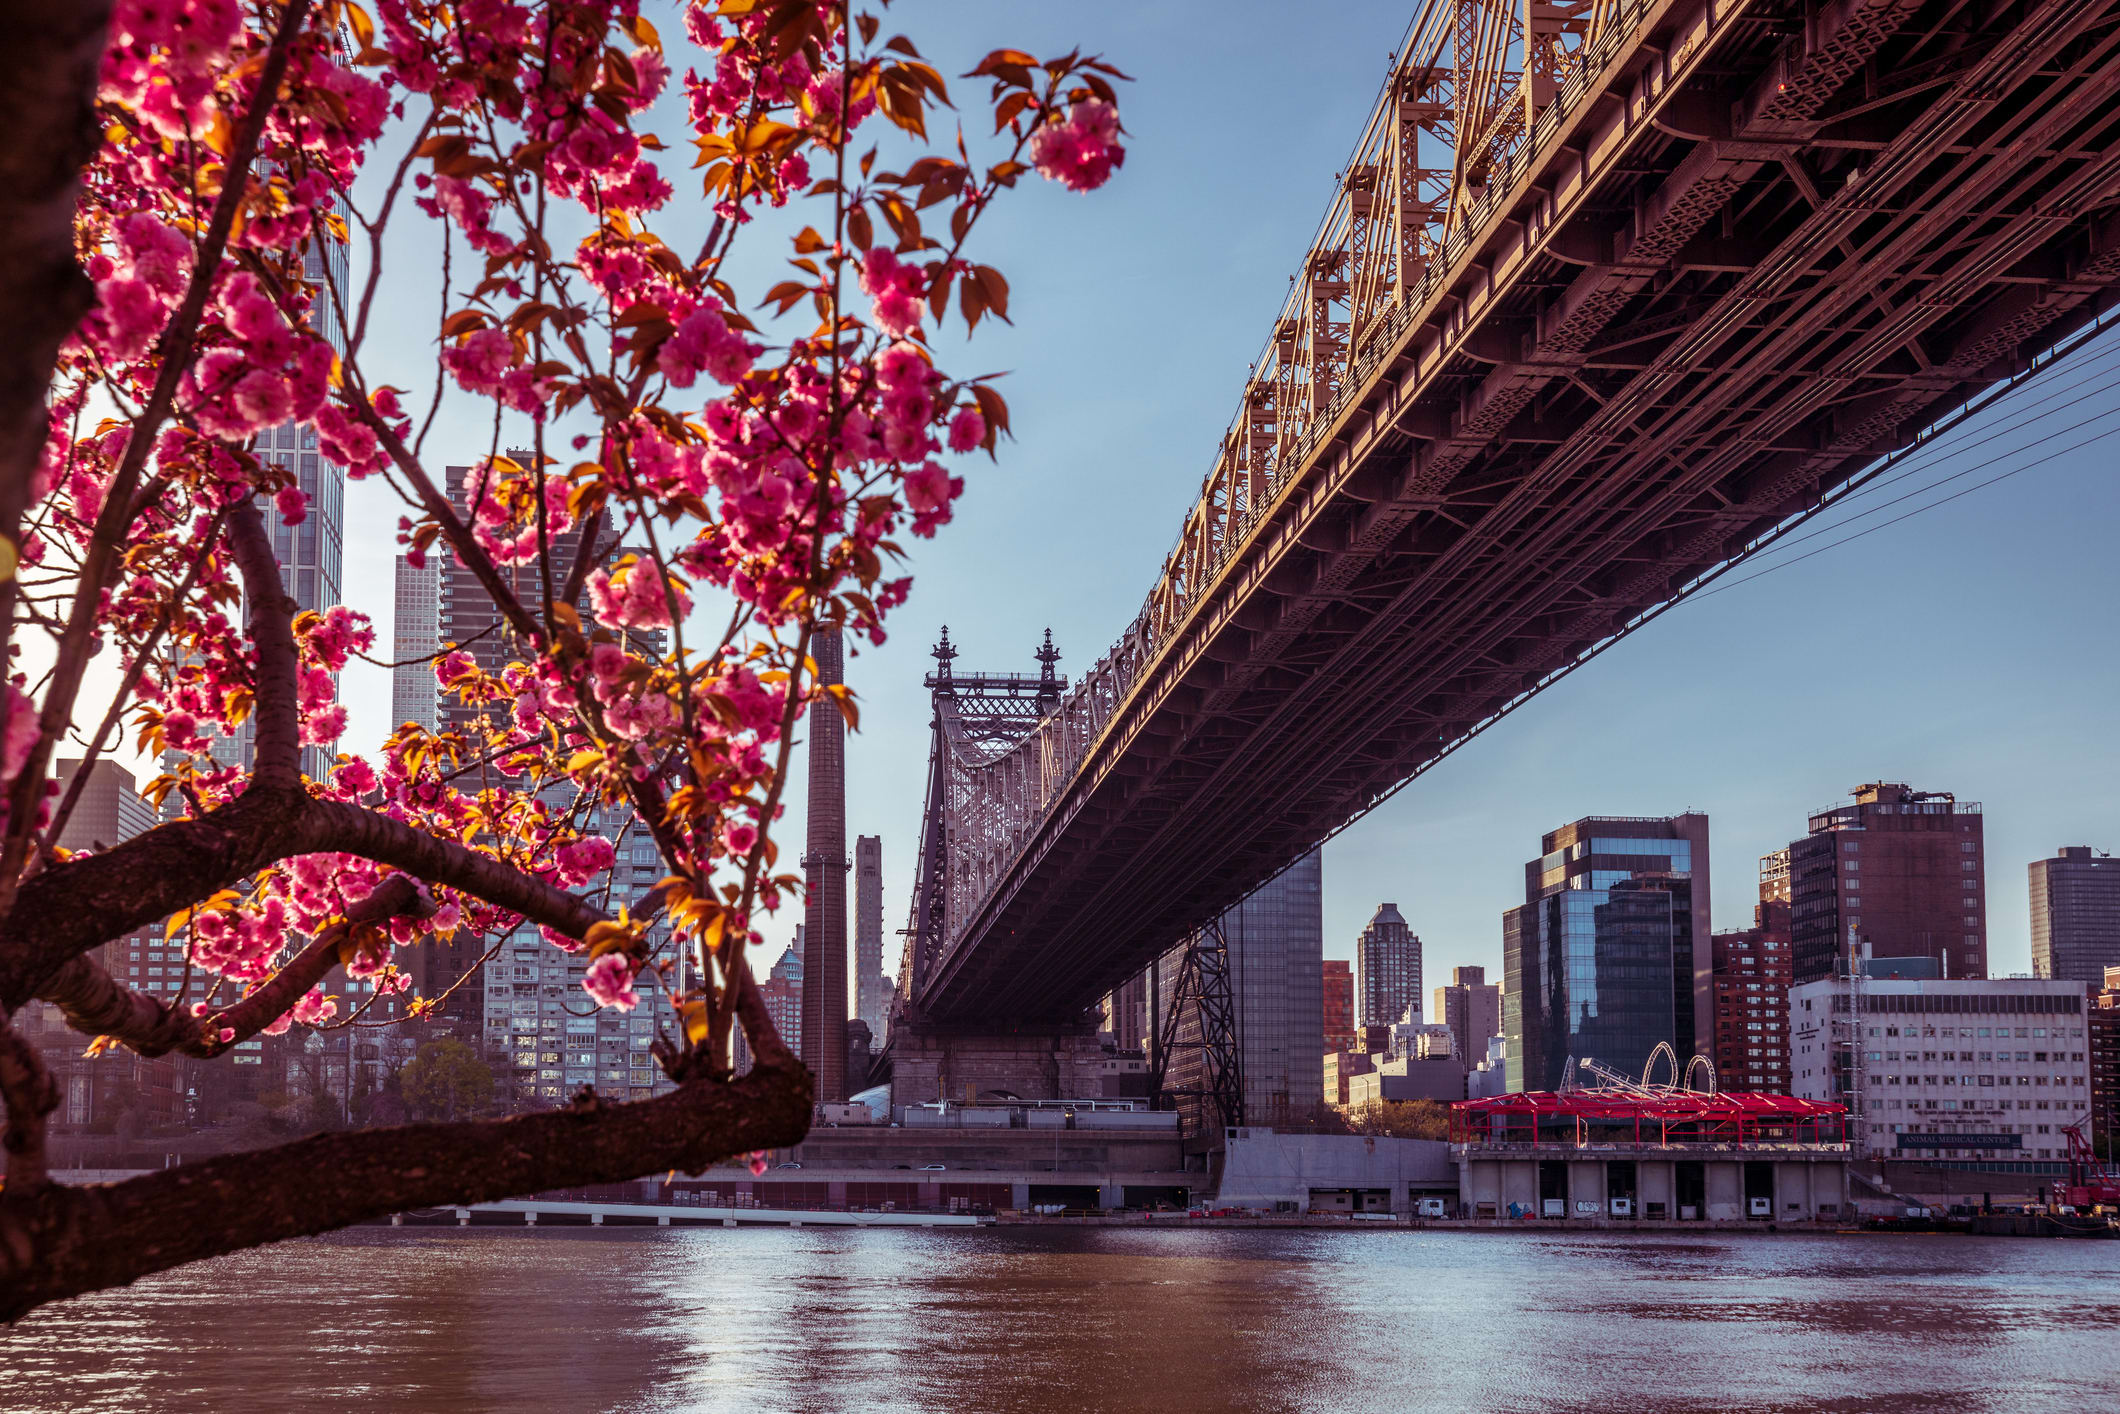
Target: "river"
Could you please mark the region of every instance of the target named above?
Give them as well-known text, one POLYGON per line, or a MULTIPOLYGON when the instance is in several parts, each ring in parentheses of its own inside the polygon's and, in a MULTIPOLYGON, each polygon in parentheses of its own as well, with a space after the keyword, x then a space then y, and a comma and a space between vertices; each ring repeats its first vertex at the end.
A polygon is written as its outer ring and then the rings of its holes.
POLYGON ((2120 1243, 1956 1237, 1077 1229, 401 1230, 371 1228, 222 1259, 38 1312, 0 1336, 0 1408, 12 1413, 175 1410, 214 1414, 326 1409, 426 1411, 1157 1411, 1800 1411, 2012 1414, 2120 1409, 2120 1243))

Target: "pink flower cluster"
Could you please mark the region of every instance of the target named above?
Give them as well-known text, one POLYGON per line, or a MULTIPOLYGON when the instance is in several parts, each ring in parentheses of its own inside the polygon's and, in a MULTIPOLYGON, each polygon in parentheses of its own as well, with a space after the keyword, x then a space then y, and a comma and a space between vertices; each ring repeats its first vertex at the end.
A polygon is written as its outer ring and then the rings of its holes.
POLYGON ((201 355, 179 385, 179 400, 203 432, 239 442, 260 430, 291 421, 307 421, 324 402, 334 358, 330 345, 310 332, 293 330, 255 277, 245 270, 224 276, 215 303, 228 339, 201 355))
POLYGON ((338 1001, 325 995, 320 988, 313 988, 297 1000, 291 1009, 263 1028, 264 1035, 277 1035, 286 1033, 294 1022, 313 1027, 324 1025, 335 1017, 338 1009, 338 1001))
POLYGON ((877 325, 896 338, 909 338, 919 329, 921 311, 920 298, 926 287, 926 271, 921 267, 900 262, 889 248, 879 245, 870 249, 863 258, 860 279, 863 290, 870 296, 877 325))
POLYGON ((748 373, 759 349, 729 327, 719 310, 702 306, 678 322, 671 337, 664 342, 657 355, 657 366, 672 386, 690 388, 702 370, 724 385, 734 385, 748 373))
POLYGON ((111 14, 110 39, 100 73, 100 97, 124 104, 151 124, 161 137, 173 141, 187 137, 197 123, 195 115, 215 86, 219 67, 242 34, 242 9, 236 0, 193 0, 182 4, 167 0, 119 0, 111 14))
POLYGON ((671 601, 674 597, 679 614, 689 610, 689 594, 683 583, 660 574, 652 560, 633 556, 612 571, 599 570, 588 577, 587 586, 594 615, 599 622, 614 629, 642 629, 672 627, 671 601))
POLYGON ((1073 104, 1065 119, 1056 114, 1033 135, 1030 146, 1031 161, 1040 174, 1080 193, 1094 190, 1106 183, 1114 169, 1124 164, 1125 152, 1118 142, 1119 120, 1115 107, 1099 99, 1086 98, 1073 104))
POLYGON ((314 618, 305 618, 296 640, 302 666, 298 685, 302 744, 329 745, 343 735, 347 721, 347 709, 336 701, 336 674, 342 671, 353 652, 366 652, 374 646, 374 631, 368 617, 343 606, 334 606, 314 618))
POLYGON ((535 476, 525 471, 506 472, 488 460, 473 467, 464 482, 472 495, 472 536, 498 565, 528 564, 538 559, 541 533, 547 546, 555 546, 574 523, 568 505, 569 481, 555 471, 545 479, 542 521, 538 513, 538 490, 535 476))
POLYGON ((635 968, 632 959, 623 952, 616 951, 603 954, 588 965, 581 985, 599 1007, 631 1012, 638 1004, 639 998, 633 986, 635 968))
POLYGON ((128 363, 143 357, 154 344, 188 284, 193 262, 191 246, 182 234, 147 212, 138 212, 126 217, 116 228, 116 252, 91 257, 88 274, 96 281, 97 307, 81 331, 81 337, 111 363, 128 363))

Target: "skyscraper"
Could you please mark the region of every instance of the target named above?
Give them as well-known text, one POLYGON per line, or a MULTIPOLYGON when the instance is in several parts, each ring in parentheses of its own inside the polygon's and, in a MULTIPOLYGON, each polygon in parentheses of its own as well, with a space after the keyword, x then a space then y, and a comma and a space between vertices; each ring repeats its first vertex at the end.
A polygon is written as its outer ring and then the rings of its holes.
POLYGON ((1453 970, 1451 984, 1434 989, 1435 1021, 1450 1028, 1457 1056, 1468 1065, 1475 1065, 1486 1056, 1488 1039, 1501 1033, 1501 987, 1485 982, 1484 967, 1458 967, 1453 970))
MULTIPOLYGON (((437 644, 467 652, 485 673, 498 673, 511 661, 535 661, 536 649, 521 641, 473 570, 461 561, 446 542, 438 541, 428 554, 439 585, 437 644)), ((545 598, 543 563, 536 559, 524 564, 495 567, 502 584, 534 614, 541 613, 545 598)), ((481 489, 477 478, 483 474, 468 465, 445 466, 446 495, 458 515, 468 521, 473 496, 481 489)), ((452 696, 440 700, 436 710, 439 731, 461 731, 494 709, 482 704, 466 704, 452 696)), ((552 592, 557 596, 572 568, 576 537, 571 534, 558 537, 551 545, 552 592)), ((651 635, 660 653, 659 630, 651 635)))
POLYGON ((882 969, 883 886, 880 836, 857 836, 855 852, 855 982, 857 1016, 867 1025, 872 1044, 880 1045, 883 1040, 891 986, 882 969))
POLYGON ((2034 861, 2028 866, 2030 893, 2033 972, 2037 976, 2082 981, 2103 987, 2106 968, 2120 967, 2120 862, 2084 846, 2063 846, 2053 858, 2034 861))
POLYGON ((1343 960, 1331 959, 1322 963, 1323 1049, 1326 1054, 1353 1050, 1355 1037, 1354 982, 1350 964, 1343 960))
MULTIPOLYGON (((807 848, 802 860, 805 877, 805 941, 802 987, 802 1058, 815 1080, 815 1100, 822 1104, 846 1099, 847 949, 844 741, 845 725, 835 703, 827 699, 809 711, 807 848)), ((843 638, 837 629, 819 629, 810 646, 820 685, 843 683, 843 638)))
POLYGON ((1232 980, 1243 1060, 1247 1120, 1267 1124, 1315 1106, 1322 1092, 1322 854, 1314 849, 1222 916, 1230 949, 1232 980))
POLYGON ((393 672, 391 728, 413 721, 432 731, 439 725, 438 687, 433 659, 440 648, 441 606, 441 579, 437 556, 449 553, 439 548, 428 555, 423 565, 415 568, 403 553, 396 558, 392 652, 393 672))
MULTIPOLYGON (((1246 1121, 1263 1125, 1307 1113, 1320 1103, 1323 1085, 1322 916, 1322 864, 1320 851, 1312 851, 1221 916, 1220 925, 1227 948, 1246 1121)), ((1198 1007, 1176 1017, 1168 1016, 1184 951, 1181 945, 1158 962, 1155 986, 1144 989, 1166 1013, 1156 1020, 1157 1034, 1173 1049, 1165 1083, 1179 1092, 1204 1089, 1206 1081, 1198 1007)))
POLYGON ((1399 1022, 1410 1005, 1418 1022, 1421 1011, 1421 945, 1393 903, 1382 903, 1357 939, 1355 964, 1357 1021, 1360 1026, 1388 1026, 1399 1022))
POLYGON ((1588 817, 1543 836, 1541 857, 1526 864, 1526 903, 1505 913, 1503 1021, 1511 1089, 1557 1089, 1569 1058, 1591 1058, 1622 1072, 1640 1073, 1658 1042, 1670 1042, 1682 1062, 1707 1046, 1712 1032, 1712 946, 1710 940, 1708 818, 1699 813, 1671 817, 1588 817))
POLYGON ((1920 956, 1938 959, 1946 979, 1986 977, 1983 816, 1979 803, 1957 801, 1949 792, 1914 791, 1904 784, 1879 782, 1857 787, 1852 803, 1813 813, 1807 836, 1790 844, 1791 930, 1794 981, 1799 984, 1836 975, 1847 950, 1850 929, 1878 958, 1920 956))

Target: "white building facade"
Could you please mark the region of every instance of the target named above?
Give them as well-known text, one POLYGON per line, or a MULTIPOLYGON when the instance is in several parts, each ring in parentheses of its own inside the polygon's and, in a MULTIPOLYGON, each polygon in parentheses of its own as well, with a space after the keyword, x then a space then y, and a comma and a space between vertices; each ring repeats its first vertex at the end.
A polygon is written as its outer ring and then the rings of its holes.
POLYGON ((2003 1162, 2057 1160, 2066 1157, 2065 1127, 2088 1114, 2090 1103, 2085 984, 2051 979, 1863 980, 1851 1012, 1848 979, 1835 977, 1790 988, 1792 1093, 1801 1098, 1847 1103, 1856 1116, 1850 1127, 1858 1155, 1880 1158, 2003 1162), (1849 1054, 1857 1069, 1849 1084, 1849 1054))

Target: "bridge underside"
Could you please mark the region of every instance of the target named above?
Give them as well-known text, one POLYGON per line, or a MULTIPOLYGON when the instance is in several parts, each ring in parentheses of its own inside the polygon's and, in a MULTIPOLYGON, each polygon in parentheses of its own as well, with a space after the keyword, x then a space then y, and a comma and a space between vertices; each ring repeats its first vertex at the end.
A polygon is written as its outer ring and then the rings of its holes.
POLYGON ((1651 5, 1634 43, 1468 243, 1442 295, 1397 325, 1262 520, 1223 556, 1013 865, 910 999, 924 1019, 1067 1019, 1579 657, 1962 401, 2104 309, 2120 272, 2119 28, 2101 0, 1651 5))

